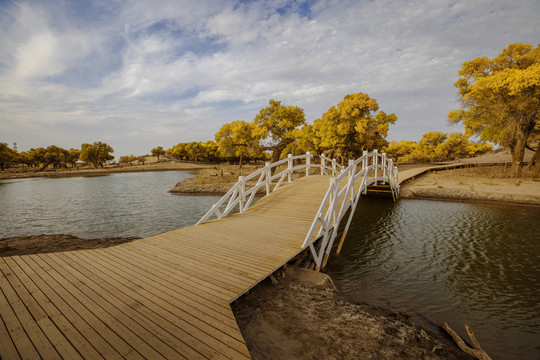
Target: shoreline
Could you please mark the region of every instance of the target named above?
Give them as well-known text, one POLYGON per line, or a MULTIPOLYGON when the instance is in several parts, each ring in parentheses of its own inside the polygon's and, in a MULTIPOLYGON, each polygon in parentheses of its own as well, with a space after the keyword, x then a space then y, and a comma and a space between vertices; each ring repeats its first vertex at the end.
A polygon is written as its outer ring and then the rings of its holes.
POLYGON ((0 172, 0 180, 22 179, 31 178, 39 178, 43 177, 50 178, 81 177, 106 176, 111 174, 122 173, 150 172, 167 171, 198 171, 209 168, 213 164, 200 164, 181 162, 154 163, 142 165, 137 165, 117 167, 106 167, 102 169, 86 168, 70 168, 66 169, 46 170, 38 172, 34 171, 16 172, 6 171, 0 172))
POLYGON ((298 267, 287 267, 285 271, 279 270, 277 283, 272 283, 268 278, 232 304, 233 311, 242 334, 253 358, 258 360, 289 359, 296 360, 324 358, 349 360, 374 358, 379 359, 473 359, 462 351, 443 331, 433 332, 414 324, 406 312, 397 313, 387 309, 363 303, 353 303, 344 298, 335 287, 329 275, 298 267))
POLYGON ((472 167, 468 168, 441 170, 431 170, 401 185, 400 197, 406 199, 423 199, 447 201, 474 202, 536 206, 540 206, 540 180, 536 178, 511 178, 504 176, 507 169, 492 167, 472 167))

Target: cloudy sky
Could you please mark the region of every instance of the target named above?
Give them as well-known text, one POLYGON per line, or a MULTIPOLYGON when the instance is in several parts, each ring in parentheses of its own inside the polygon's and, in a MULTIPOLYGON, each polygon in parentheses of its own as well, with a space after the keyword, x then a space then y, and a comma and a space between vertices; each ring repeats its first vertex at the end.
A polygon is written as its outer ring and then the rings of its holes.
POLYGON ((389 140, 418 140, 427 130, 460 131, 447 125, 446 114, 457 106, 454 83, 462 63, 479 56, 494 57, 510 43, 521 42, 536 45, 540 40, 540 0, 402 0, 272 0, 268 1, 150 0, 62 0, 10 1, 0 0, 0 142, 17 143, 20 151, 48 145, 78 148, 85 142, 103 141, 114 147, 116 156, 148 153, 155 146, 170 147, 179 142, 211 140, 222 124, 236 120, 250 121, 271 98, 304 108, 310 123, 349 93, 364 92, 378 100, 381 110, 399 116, 389 133, 389 140))

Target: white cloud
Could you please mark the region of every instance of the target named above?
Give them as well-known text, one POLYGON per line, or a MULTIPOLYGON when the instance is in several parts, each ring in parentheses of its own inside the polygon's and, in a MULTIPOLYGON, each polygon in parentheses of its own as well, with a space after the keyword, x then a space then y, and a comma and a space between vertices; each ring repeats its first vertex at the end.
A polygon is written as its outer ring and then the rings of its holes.
POLYGON ((431 130, 450 131, 445 120, 448 110, 456 107, 454 83, 461 63, 478 56, 495 56, 511 42, 535 43, 540 36, 537 20, 540 6, 536 0, 518 0, 509 5, 503 0, 467 1, 361 1, 325 0, 310 2, 308 11, 298 2, 284 0, 244 2, 231 0, 199 2, 167 0, 154 2, 127 0, 87 4, 51 1, 45 5, 36 1, 0 5, 0 31, 8 36, 0 37, 0 123, 1 141, 25 143, 35 147, 44 140, 62 146, 62 141, 79 142, 109 139, 119 156, 125 153, 145 153, 156 145, 170 146, 173 142, 210 139, 223 123, 239 119, 250 121, 271 97, 304 108, 310 122, 351 92, 365 92, 378 100, 382 110, 396 113, 400 120, 390 129, 390 139, 419 138, 422 133, 431 130))

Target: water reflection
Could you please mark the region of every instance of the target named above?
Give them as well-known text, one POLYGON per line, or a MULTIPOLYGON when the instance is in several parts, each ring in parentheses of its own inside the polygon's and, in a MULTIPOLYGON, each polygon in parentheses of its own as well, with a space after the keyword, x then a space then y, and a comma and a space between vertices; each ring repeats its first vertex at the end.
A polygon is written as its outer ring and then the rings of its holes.
POLYGON ((342 292, 353 300, 391 307, 397 311, 406 307, 425 327, 448 320, 459 329, 464 321, 471 322, 483 346, 496 358, 540 359, 540 240, 538 236, 540 208, 518 206, 413 200, 401 200, 396 204, 378 199, 364 199, 361 203, 340 256, 331 258, 327 269, 342 292))

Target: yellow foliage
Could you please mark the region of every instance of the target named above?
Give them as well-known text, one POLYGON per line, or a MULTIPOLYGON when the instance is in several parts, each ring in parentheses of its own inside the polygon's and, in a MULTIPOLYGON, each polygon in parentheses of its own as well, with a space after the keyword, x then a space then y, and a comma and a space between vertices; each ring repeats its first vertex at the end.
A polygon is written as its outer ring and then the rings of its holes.
POLYGON ((320 151, 330 151, 339 156, 343 159, 359 155, 364 150, 379 149, 387 145, 386 137, 388 131, 389 125, 395 123, 398 117, 394 114, 388 115, 382 111, 378 111, 379 107, 376 100, 363 93, 358 93, 345 96, 343 100, 336 106, 331 107, 321 118, 314 121, 313 126, 314 139, 313 143, 314 147, 320 151))
POLYGON ((483 57, 464 63, 458 74, 460 78, 454 85, 458 88, 463 109, 451 111, 448 116, 449 120, 454 123, 462 122, 465 126, 467 135, 478 134, 482 140, 497 143, 509 148, 512 153, 515 170, 519 171, 523 158, 524 149, 528 141, 534 138, 539 130, 540 114, 540 44, 535 48, 528 44, 517 43, 511 44, 496 57, 492 59, 483 57))
POLYGON ((424 134, 422 138, 418 143, 411 141, 407 141, 403 140, 399 142, 392 141, 385 150, 388 155, 398 162, 423 162, 444 161, 453 160, 458 158, 474 156, 485 152, 492 149, 492 145, 484 143, 471 142, 466 135, 457 132, 448 134, 440 132, 429 132, 424 134))

